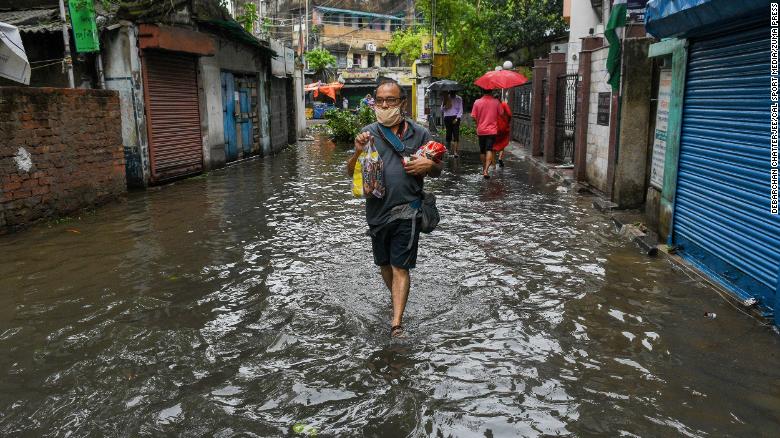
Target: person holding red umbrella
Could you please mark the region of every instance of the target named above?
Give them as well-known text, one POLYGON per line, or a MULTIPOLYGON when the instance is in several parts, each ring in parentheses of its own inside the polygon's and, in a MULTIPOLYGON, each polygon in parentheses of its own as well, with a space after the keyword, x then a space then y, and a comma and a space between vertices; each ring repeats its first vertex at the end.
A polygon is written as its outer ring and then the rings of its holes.
POLYGON ((501 105, 502 111, 498 119, 496 142, 493 147, 494 153, 498 153, 497 161, 499 167, 504 167, 503 159, 505 153, 505 149, 508 145, 510 141, 511 121, 511 110, 507 102, 502 100, 501 105))
MULTIPOLYGON (((477 107, 477 103, 484 100, 485 104, 480 104, 480 109, 477 113, 473 110, 472 115, 477 121, 477 133, 480 139, 481 159, 485 153, 483 160, 483 177, 489 178, 488 170, 494 159, 494 151, 500 150, 503 158, 503 150, 509 142, 509 122, 511 118, 511 111, 506 103, 502 103, 491 95, 489 90, 511 88, 528 82, 527 78, 522 74, 509 70, 497 70, 488 72, 473 82, 483 90, 483 97, 477 100, 474 105, 475 110, 477 107), (483 152, 483 137, 480 133, 480 124, 485 132, 494 132, 491 140, 487 134, 484 143, 490 143, 490 151, 483 152), (502 123, 500 142, 495 141, 499 133, 499 123, 502 123), (481 123, 478 117, 479 113, 484 121, 481 123), (490 110, 482 111, 483 106, 490 110)), ((499 166, 503 166, 503 159, 499 159, 499 166)))
POLYGON ((480 150, 480 157, 483 167, 483 176, 485 179, 490 178, 489 169, 494 159, 494 146, 498 132, 498 120, 503 111, 500 101, 493 97, 491 90, 483 88, 483 96, 475 101, 473 105, 471 114, 477 125, 477 132, 480 150))

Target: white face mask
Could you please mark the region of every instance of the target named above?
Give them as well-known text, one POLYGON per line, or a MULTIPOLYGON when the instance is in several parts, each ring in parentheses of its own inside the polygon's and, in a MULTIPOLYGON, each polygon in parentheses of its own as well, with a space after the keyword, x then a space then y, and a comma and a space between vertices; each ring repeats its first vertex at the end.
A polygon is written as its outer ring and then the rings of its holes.
POLYGON ((391 127, 396 125, 401 122, 403 117, 401 113, 401 109, 399 105, 398 107, 383 108, 379 106, 375 106, 374 110, 379 123, 387 127, 391 127))

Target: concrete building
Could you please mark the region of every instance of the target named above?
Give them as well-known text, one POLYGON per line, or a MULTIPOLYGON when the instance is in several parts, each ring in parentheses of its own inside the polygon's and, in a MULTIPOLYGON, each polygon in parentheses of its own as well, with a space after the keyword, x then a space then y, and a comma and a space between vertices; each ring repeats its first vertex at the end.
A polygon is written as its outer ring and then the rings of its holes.
POLYGON ((289 136, 285 129, 284 143, 274 143, 269 99, 271 58, 274 53, 269 46, 253 37, 212 1, 195 1, 192 5, 182 2, 181 9, 151 14, 136 15, 131 9, 120 9, 117 14, 120 20, 105 30, 104 62, 107 88, 118 90, 122 96, 123 133, 127 152, 128 182, 133 185, 144 186, 224 166, 228 162, 259 154, 267 154, 287 144, 289 136), (176 26, 157 24, 162 22, 177 22, 176 26))
MULTIPOLYGON (((321 80, 327 82, 339 80, 345 84, 338 99, 341 106, 341 97, 347 97, 350 107, 356 107, 362 98, 373 91, 378 80, 388 78, 398 81, 412 95, 415 79, 411 66, 405 65, 402 59, 388 51, 386 45, 392 36, 392 32, 414 22, 414 2, 410 0, 379 0, 368 2, 360 0, 230 0, 227 7, 240 15, 248 3, 259 13, 254 34, 262 39, 268 36, 292 47, 300 59, 308 49, 325 48, 337 58, 337 65, 323 77, 313 77, 313 71, 302 71, 295 73, 302 78, 294 85, 302 91, 304 84, 321 80)), ((298 116, 299 129, 305 130, 305 120, 298 116)), ((409 114, 415 111, 410 99, 409 114)), ((296 105, 304 106, 302 101, 296 105)))
MULTIPOLYGON (((314 5, 312 15, 312 30, 316 30, 315 44, 328 50, 337 58, 336 79, 345 84, 341 94, 349 100, 350 107, 356 107, 366 94, 372 93, 377 81, 384 77, 398 81, 411 95, 411 88, 413 84, 411 67, 405 65, 400 57, 389 52, 386 46, 392 36, 392 32, 405 27, 405 3, 401 3, 402 8, 397 15, 392 15, 360 10, 351 10, 314 5)), ((411 102, 407 111, 411 111, 411 102)))
POLYGON ((578 58, 582 45, 581 39, 591 35, 597 35, 603 32, 602 18, 603 8, 601 1, 585 0, 564 0, 563 11, 563 18, 569 25, 569 36, 566 50, 567 56, 567 72, 573 73, 578 71, 579 64, 578 58))
MULTIPOLYGON (((126 3, 114 10, 99 10, 98 22, 101 28, 101 49, 99 53, 74 55, 77 82, 83 88, 104 88, 118 91, 128 186, 139 187, 161 183, 223 166, 229 162, 255 155, 268 154, 296 141, 299 129, 298 114, 301 110, 294 102, 295 59, 291 48, 260 40, 243 29, 216 0, 178 0, 162 5, 126 3)), ((59 14, 57 8, 0 11, 0 20, 16 21, 20 28, 33 65, 63 53, 61 25, 52 22, 59 14)), ((67 86, 67 81, 61 70, 61 62, 33 71, 31 86, 67 86)))
MULTIPOLYGON (((0 2, 0 21, 19 28, 28 59, 31 63, 30 87, 69 87, 68 72, 63 68, 64 54, 64 47, 59 7, 57 0, 31 0, 31 6, 27 6, 23 1, 0 2)), ((80 88, 94 88, 99 87, 95 54, 87 53, 72 57, 75 87, 80 88)), ((15 82, 0 78, 0 86, 18 86, 15 82)), ((69 44, 74 47, 72 37, 69 44)), ((70 31, 70 23, 65 24, 70 31)))
POLYGON ((659 104, 653 138, 650 180, 646 217, 657 224, 661 236, 683 259, 698 267, 746 307, 754 307, 780 324, 780 210, 778 203, 780 164, 778 159, 777 96, 772 87, 778 82, 777 59, 770 56, 778 33, 778 12, 765 0, 730 1, 726 0, 706 0, 679 5, 665 0, 653 2, 647 9, 647 30, 662 40, 650 46, 649 55, 657 60, 662 72, 657 97, 659 104))

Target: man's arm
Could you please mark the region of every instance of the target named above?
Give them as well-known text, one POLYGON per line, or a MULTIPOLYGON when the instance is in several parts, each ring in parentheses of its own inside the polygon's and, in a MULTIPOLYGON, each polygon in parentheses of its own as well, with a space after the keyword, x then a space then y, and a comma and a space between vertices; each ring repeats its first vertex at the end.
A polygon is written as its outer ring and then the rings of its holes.
POLYGON ((362 132, 356 136, 354 146, 355 144, 355 149, 353 155, 348 159, 347 164, 347 175, 351 177, 353 175, 356 163, 365 146, 372 137, 372 135, 368 132, 362 132))
POLYGON ((427 176, 434 177, 438 177, 441 175, 443 167, 443 162, 436 162, 427 158, 419 157, 409 161, 404 168, 408 175, 423 177, 427 176))
MULTIPOLYGON (((438 177, 441 175, 443 167, 443 162, 439 161, 438 163, 427 158, 420 157, 413 160, 409 161, 405 167, 406 172, 410 175, 423 177, 427 176, 434 177, 438 177)), ((422 140, 423 146, 433 139, 430 132, 426 132, 422 140)))

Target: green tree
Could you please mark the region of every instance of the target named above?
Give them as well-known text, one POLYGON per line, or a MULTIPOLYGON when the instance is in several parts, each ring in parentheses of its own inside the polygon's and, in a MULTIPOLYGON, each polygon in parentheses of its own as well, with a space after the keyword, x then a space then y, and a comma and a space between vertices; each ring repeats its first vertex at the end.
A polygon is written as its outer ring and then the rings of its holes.
POLYGON ((534 46, 565 37, 567 30, 567 25, 562 16, 563 0, 486 0, 486 2, 493 5, 487 10, 484 18, 488 27, 493 30, 489 35, 491 42, 495 48, 496 55, 501 56, 520 49, 534 46))
POLYGON ((420 29, 408 28, 394 32, 391 39, 387 45, 387 50, 396 55, 400 55, 405 62, 410 65, 421 56, 422 50, 422 38, 425 32, 420 29))
POLYGON ((314 70, 316 74, 324 78, 326 75, 329 68, 336 67, 337 61, 336 57, 334 56, 326 49, 318 48, 320 49, 314 49, 309 51, 304 54, 305 59, 308 64, 309 69, 314 70))
POLYGON ((243 6, 244 12, 240 15, 236 19, 242 26, 246 30, 251 33, 254 31, 254 23, 258 21, 259 17, 257 13, 257 6, 253 3, 245 3, 243 6))
POLYGON ((454 59, 454 69, 450 78, 459 82, 464 85, 465 89, 462 93, 468 98, 475 98, 479 93, 478 88, 472 84, 474 80, 496 64, 496 57, 492 47, 489 35, 491 29, 485 28, 484 12, 486 8, 483 3, 487 0, 437 0, 435 12, 430 9, 430 3, 424 2, 418 4, 428 22, 430 22, 435 13, 436 20, 437 37, 445 42, 443 49, 454 59))
POLYGON ((438 38, 446 43, 444 48, 454 60, 454 70, 451 78, 467 86, 464 94, 473 98, 479 91, 472 84, 475 79, 491 69, 506 55, 520 49, 537 46, 565 35, 566 25, 562 17, 562 0, 436 0, 436 9, 432 11, 430 2, 418 2, 417 6, 422 12, 428 24, 435 17, 438 38))

